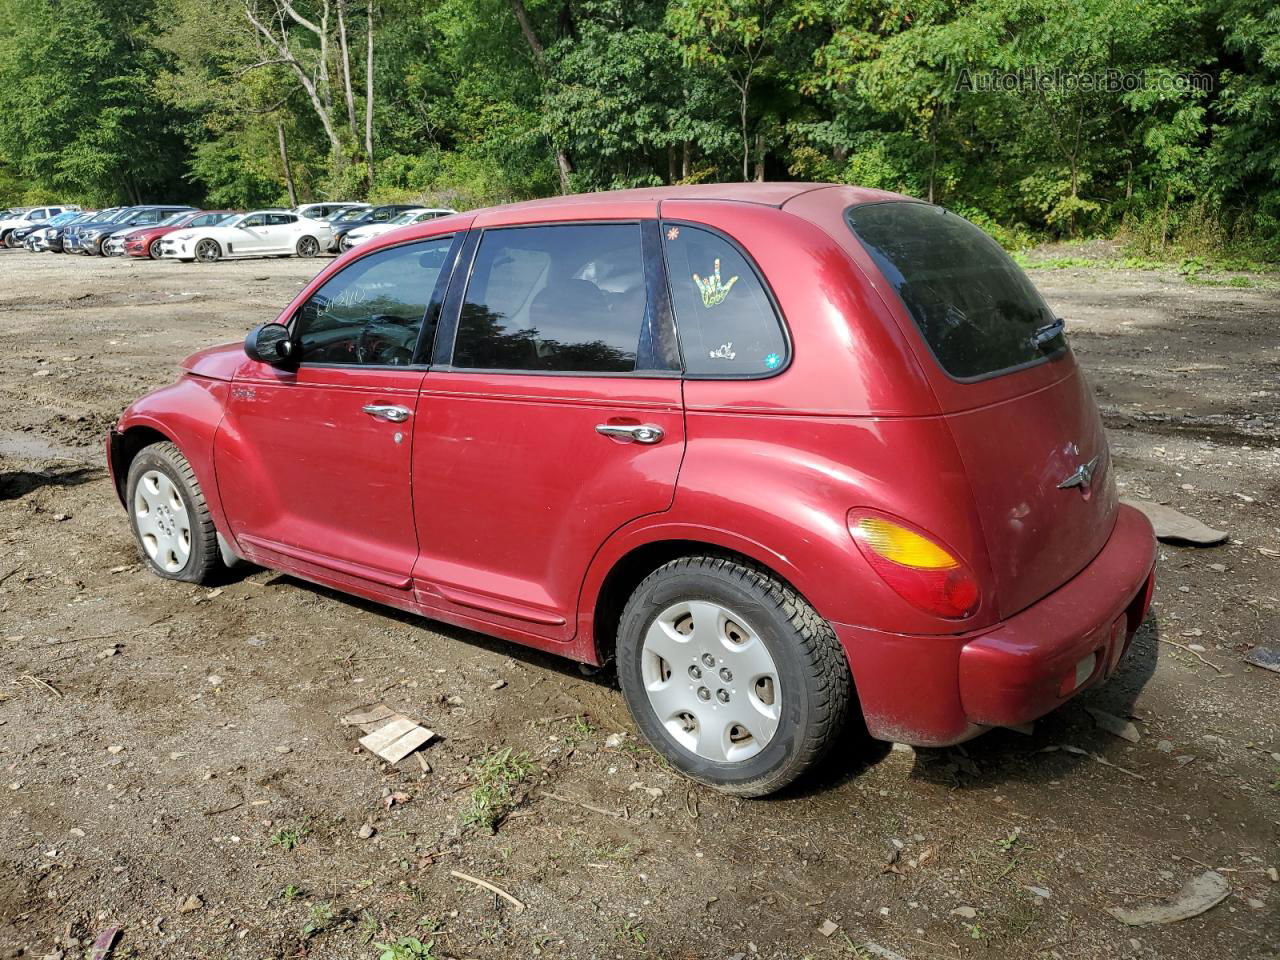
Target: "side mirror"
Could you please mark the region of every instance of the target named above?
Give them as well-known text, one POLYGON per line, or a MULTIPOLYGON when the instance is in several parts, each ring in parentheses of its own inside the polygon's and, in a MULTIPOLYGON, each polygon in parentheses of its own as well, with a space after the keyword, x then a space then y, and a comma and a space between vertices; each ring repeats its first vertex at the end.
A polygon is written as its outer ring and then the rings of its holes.
POLYGON ((263 323, 250 330, 244 341, 244 350, 248 357, 255 361, 279 367, 287 367, 292 366, 293 344, 289 330, 286 326, 276 323, 263 323))

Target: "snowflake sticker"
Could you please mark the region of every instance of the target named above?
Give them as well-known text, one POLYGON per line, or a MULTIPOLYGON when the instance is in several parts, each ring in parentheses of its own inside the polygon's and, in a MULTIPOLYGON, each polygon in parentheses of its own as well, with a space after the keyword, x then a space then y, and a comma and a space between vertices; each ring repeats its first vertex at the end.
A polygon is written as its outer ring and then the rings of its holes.
POLYGON ((766 355, 763 362, 766 368, 772 370, 777 368, 783 360, 777 352, 766 355))
POLYGON ((677 226, 671 226, 666 232, 667 239, 673 241, 679 237, 680 231, 677 226))

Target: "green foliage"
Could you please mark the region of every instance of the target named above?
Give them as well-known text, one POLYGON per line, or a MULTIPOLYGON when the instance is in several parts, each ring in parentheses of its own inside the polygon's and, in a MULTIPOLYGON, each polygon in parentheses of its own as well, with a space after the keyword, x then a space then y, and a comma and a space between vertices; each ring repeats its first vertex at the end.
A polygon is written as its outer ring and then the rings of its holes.
POLYGON ((509 747, 490 754, 483 758, 474 770, 476 784, 470 795, 468 805, 461 815, 462 826, 477 825, 495 831, 504 819, 514 810, 520 799, 516 789, 520 783, 532 775, 535 768, 526 752, 516 753, 509 747))
POLYGON ((301 21, 321 24, 322 0, 292 0, 300 18, 272 18, 269 0, 0 0, 0 204, 61 200, 97 203, 164 198, 238 208, 323 198, 421 202, 465 208, 576 190, 757 178, 836 181, 901 192, 946 204, 1015 249, 1038 239, 1118 235, 1131 255, 1168 261, 1188 256, 1280 260, 1280 7, 1271 0, 576 0, 393 0, 343 5, 348 55, 344 61, 332 2, 323 41, 301 21), (374 156, 366 157, 363 119, 371 105, 374 156), (375 55, 370 78, 364 57, 371 11, 375 55), (1110 88, 1080 78, 1140 79, 1110 88), (524 9, 531 40, 515 14, 524 9))
POLYGON ((403 936, 389 944, 378 943, 373 946, 380 951, 378 960, 434 960, 434 941, 422 942, 417 938, 409 936, 403 936))

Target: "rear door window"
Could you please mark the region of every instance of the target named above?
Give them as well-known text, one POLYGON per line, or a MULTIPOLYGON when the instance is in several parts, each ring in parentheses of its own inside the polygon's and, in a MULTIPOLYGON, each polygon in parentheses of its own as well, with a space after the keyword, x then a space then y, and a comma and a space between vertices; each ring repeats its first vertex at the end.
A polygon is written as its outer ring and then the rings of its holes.
POLYGON ((773 302, 756 270, 736 245, 719 233, 704 228, 666 221, 663 230, 668 277, 686 374, 695 377, 745 378, 769 375, 785 367, 788 357, 786 336, 773 302))
POLYGON ((648 309, 647 286, 639 223, 534 226, 489 229, 482 234, 461 310, 452 363, 454 367, 546 372, 625 373, 656 368, 642 343, 648 309))
POLYGON ((851 207, 846 213, 846 222, 901 300, 943 370, 956 379, 984 378, 1032 363, 1064 350, 1067 344, 1054 315, 1023 271, 991 237, 963 218, 940 207, 917 202, 897 201, 851 207))

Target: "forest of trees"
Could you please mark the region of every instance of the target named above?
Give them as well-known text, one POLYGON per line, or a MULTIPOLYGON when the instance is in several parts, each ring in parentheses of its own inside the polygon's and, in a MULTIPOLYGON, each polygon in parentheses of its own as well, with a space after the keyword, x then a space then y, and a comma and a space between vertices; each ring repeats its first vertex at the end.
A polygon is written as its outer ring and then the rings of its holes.
POLYGON ((465 207, 556 193, 642 185, 764 178, 839 181, 892 189, 948 205, 1012 243, 1030 236, 1066 237, 1121 233, 1145 250, 1246 250, 1254 256, 1280 257, 1280 4, 1273 0, 266 0, 0 0, 0 204, 61 200, 92 204, 163 199, 242 207, 320 199, 414 199, 465 207))

